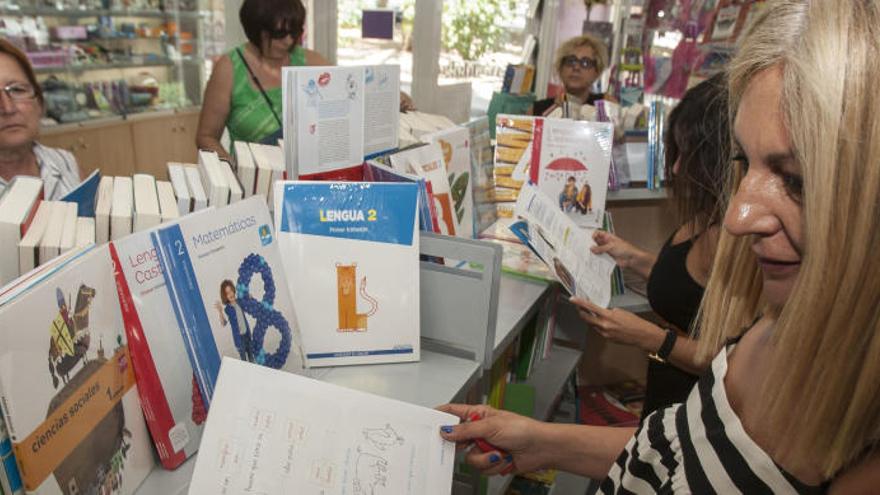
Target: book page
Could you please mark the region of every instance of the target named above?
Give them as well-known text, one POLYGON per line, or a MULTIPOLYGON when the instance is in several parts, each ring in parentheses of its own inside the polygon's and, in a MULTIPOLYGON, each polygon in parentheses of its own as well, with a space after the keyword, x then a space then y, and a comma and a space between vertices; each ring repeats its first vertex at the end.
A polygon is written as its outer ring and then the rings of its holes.
POLYGON ((211 412, 190 488, 190 493, 235 494, 243 493, 316 495, 345 494, 445 495, 451 493, 455 446, 439 436, 439 427, 459 423, 458 417, 437 411, 225 358, 223 362, 211 412))
POLYGON ((364 155, 370 156, 398 148, 400 93, 400 67, 393 65, 365 66, 365 98, 364 121, 364 155))
POLYGON ((611 296, 611 275, 616 264, 608 254, 597 255, 591 254, 590 247, 596 244, 591 238, 595 229, 580 228, 554 204, 552 200, 530 183, 522 188, 514 213, 528 222, 530 244, 548 266, 555 276, 569 293, 577 297, 587 299, 603 307, 609 307, 611 296))
POLYGON ((295 161, 299 175, 308 175, 356 166, 363 162, 364 152, 364 95, 365 71, 363 67, 304 67, 285 69, 297 72, 293 89, 294 114, 290 117, 296 120, 295 133, 295 161))

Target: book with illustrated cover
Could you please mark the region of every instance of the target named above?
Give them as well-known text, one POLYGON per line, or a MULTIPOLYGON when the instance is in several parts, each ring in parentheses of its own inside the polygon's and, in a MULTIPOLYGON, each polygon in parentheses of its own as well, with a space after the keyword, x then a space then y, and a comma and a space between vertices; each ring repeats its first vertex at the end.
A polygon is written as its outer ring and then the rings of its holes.
POLYGON ((454 208, 450 183, 447 175, 440 144, 434 143, 392 154, 390 157, 391 167, 398 171, 416 175, 425 179, 430 186, 441 234, 455 236, 459 228, 459 224, 454 208))
POLYGON ((594 255, 589 248, 595 244, 592 238, 595 229, 579 227, 555 205, 554 201, 548 197, 535 186, 529 183, 521 193, 516 205, 516 215, 524 221, 515 223, 511 226, 511 230, 547 265, 553 275, 570 295, 589 300, 602 307, 608 307, 611 299, 611 277, 616 264, 608 254, 594 255))
POLYGON ((420 230, 428 232, 436 232, 434 225, 436 214, 434 209, 432 209, 432 194, 429 192, 427 183, 424 179, 413 174, 408 174, 397 171, 375 160, 369 160, 363 164, 364 171, 363 176, 365 182, 395 182, 416 183, 419 188, 419 224, 420 230))
POLYGON ((423 137, 426 142, 439 144, 442 152, 451 192, 456 220, 458 225, 456 233, 460 237, 471 238, 475 237, 472 174, 472 158, 469 128, 455 126, 456 127, 430 134, 423 137))
POLYGON ((215 398, 189 488, 191 494, 236 494, 251 493, 265 495, 314 494, 331 495, 446 495, 452 492, 455 445, 443 439, 438 432, 441 426, 459 424, 459 418, 436 410, 257 366, 224 357, 215 398))
POLYGON ((302 327, 303 347, 310 364, 316 366, 418 361, 420 354, 419 239, 417 229, 418 186, 412 183, 359 183, 294 181, 277 183, 275 217, 282 256, 289 286, 302 327))
POLYGON ((113 264, 119 302, 125 324, 132 360, 145 417, 161 463, 165 469, 175 469, 197 450, 205 417, 201 401, 193 399, 194 375, 168 294, 157 251, 151 240, 151 233, 157 229, 151 229, 111 242, 108 252, 113 264))
POLYGON ((132 494, 154 467, 152 448, 141 409, 107 246, 103 245, 81 253, 4 297, 0 312, 0 359, 6 364, 0 378, 3 412, 26 493, 75 495, 93 493, 132 494))
POLYGON ((301 353, 298 321, 291 302, 272 221, 264 197, 254 196, 223 208, 209 210, 185 217, 176 224, 162 228, 152 233, 151 238, 157 249, 161 268, 165 274, 166 287, 205 406, 209 409, 222 356, 228 356, 295 373, 305 373, 305 362, 301 353))
MULTIPOLYGON (((536 121, 542 120, 538 117, 505 115, 498 115, 496 119, 496 143, 494 159, 495 171, 494 179, 497 187, 499 179, 517 192, 528 178, 528 173, 532 156, 532 146, 536 121)), ((512 199, 516 200, 516 194, 512 199)))
POLYGON ((543 193, 556 200, 558 208, 580 227, 600 228, 603 222, 613 141, 613 125, 609 123, 576 121, 561 119, 540 119, 535 121, 534 138, 529 178, 543 193))

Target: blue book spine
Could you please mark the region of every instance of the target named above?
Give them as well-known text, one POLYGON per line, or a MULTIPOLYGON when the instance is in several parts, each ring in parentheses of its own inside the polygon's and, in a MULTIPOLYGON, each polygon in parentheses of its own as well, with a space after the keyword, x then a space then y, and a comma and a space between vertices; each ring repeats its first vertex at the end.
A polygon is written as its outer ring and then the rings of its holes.
POLYGON ((205 406, 209 408, 220 366, 221 359, 213 335, 198 284, 182 231, 178 225, 172 225, 150 235, 157 250, 162 270, 165 275, 167 289, 183 339, 186 343, 187 350, 205 406))
MULTIPOLYGON (((5 427, 5 423, 0 425, 0 462, 2 462, 2 467, 3 471, 0 475, 0 492, 5 491, 11 494, 15 494, 20 493, 23 487, 13 451, 12 444, 5 427)), ((0 422, 4 421, 0 414, 0 422)))

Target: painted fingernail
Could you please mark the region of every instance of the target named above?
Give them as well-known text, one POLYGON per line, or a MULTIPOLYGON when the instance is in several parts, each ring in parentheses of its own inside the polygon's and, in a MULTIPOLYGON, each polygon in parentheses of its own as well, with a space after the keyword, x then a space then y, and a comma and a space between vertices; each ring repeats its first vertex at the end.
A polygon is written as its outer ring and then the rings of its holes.
POLYGON ((506 462, 511 463, 509 462, 513 462, 513 456, 510 454, 508 454, 505 458, 506 462))
POLYGON ((492 464, 496 463, 500 461, 500 459, 499 455, 493 453, 493 454, 490 455, 489 459, 492 464))
POLYGON ((451 426, 442 426, 441 429, 441 431, 445 433, 450 434, 453 432, 453 427, 451 426))

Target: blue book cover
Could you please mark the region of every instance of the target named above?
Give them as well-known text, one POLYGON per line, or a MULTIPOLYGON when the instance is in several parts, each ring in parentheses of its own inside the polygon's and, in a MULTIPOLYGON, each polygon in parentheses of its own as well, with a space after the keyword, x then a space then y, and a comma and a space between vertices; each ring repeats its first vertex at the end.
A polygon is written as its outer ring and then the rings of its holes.
POLYGON ((96 197, 101 177, 100 171, 96 169, 84 180, 75 188, 62 197, 61 201, 78 203, 78 217, 88 217, 95 218, 96 197))
POLYGON ((3 471, 0 475, 0 491, 11 494, 19 494, 23 487, 13 451, 11 440, 6 429, 5 422, 0 414, 0 462, 2 462, 2 467, 3 471))
POLYGON ((369 160, 364 164, 364 180, 368 182, 408 182, 417 184, 419 189, 418 207, 419 209, 419 228, 421 231, 434 232, 428 193, 425 179, 412 175, 399 172, 385 165, 369 160))
POLYGON ((413 183, 354 183, 293 181, 276 183, 275 195, 280 201, 275 213, 279 244, 291 294, 302 326, 303 348, 311 366, 326 366, 418 361, 420 332, 419 253, 417 222, 418 186, 413 183))
POLYGON ((222 357, 227 356, 294 373, 307 374, 300 344, 298 321, 292 305, 271 218, 265 200, 256 196, 222 208, 203 211, 186 217, 176 224, 157 230, 152 236, 165 277, 169 297, 206 407, 210 406, 222 357))

